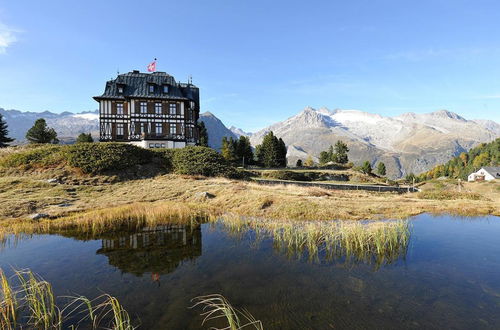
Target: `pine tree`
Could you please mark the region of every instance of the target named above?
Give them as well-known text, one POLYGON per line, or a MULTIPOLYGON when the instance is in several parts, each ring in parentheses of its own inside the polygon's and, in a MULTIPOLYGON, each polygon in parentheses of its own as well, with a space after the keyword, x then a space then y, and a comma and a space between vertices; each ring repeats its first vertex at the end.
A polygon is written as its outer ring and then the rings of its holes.
POLYGON ((252 149, 249 138, 245 136, 240 136, 239 140, 237 141, 236 148, 236 155, 239 163, 245 165, 249 165, 254 163, 253 159, 254 157, 252 149))
POLYGON ((31 143, 51 143, 56 144, 60 141, 57 138, 57 134, 53 128, 49 128, 46 123, 45 119, 41 118, 36 120, 33 126, 27 131, 26 136, 27 140, 31 143))
POLYGON ((208 133, 205 125, 203 121, 202 121, 198 124, 199 134, 199 145, 201 146, 208 147, 208 133))
POLYGON ((8 137, 8 127, 7 123, 3 120, 3 117, 1 113, 0 115, 0 148, 3 148, 8 146, 8 142, 9 143, 14 141, 14 139, 8 137))
POLYGON ((326 164, 331 161, 331 157, 327 151, 321 151, 319 157, 319 163, 322 165, 326 164))
POLYGON ((82 133, 77 137, 76 142, 77 143, 91 143, 95 141, 93 139, 91 133, 85 134, 87 133, 82 133))
POLYGON ((335 150, 336 162, 343 164, 349 163, 348 162, 348 156, 347 154, 349 151, 347 144, 340 140, 336 142, 335 146, 335 150))
POLYGON ((361 167, 361 171, 366 174, 370 174, 372 173, 372 169, 371 165, 369 161, 365 161, 362 165, 361 167))
POLYGON ((283 138, 279 138, 277 141, 278 157, 279 166, 284 167, 286 167, 287 163, 287 157, 286 159, 287 152, 287 148, 285 142, 281 139, 283 138))
POLYGON ((260 164, 266 167, 279 167, 286 166, 286 147, 285 143, 274 135, 272 131, 271 131, 265 135, 262 141, 261 145, 257 146, 256 150, 256 154, 260 164))
POLYGON ((384 163, 383 162, 379 162, 381 163, 378 163, 377 168, 377 173, 382 176, 385 176, 386 174, 386 167, 384 163))
POLYGON ((234 163, 236 163, 238 159, 236 153, 236 144, 232 137, 228 139, 228 138, 224 136, 222 140, 221 153, 224 158, 225 159, 229 162, 234 163))

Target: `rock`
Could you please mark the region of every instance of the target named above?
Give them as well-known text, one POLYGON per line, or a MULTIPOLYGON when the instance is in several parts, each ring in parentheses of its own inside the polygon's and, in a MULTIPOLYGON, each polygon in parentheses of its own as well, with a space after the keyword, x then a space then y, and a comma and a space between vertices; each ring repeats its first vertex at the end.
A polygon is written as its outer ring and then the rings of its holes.
POLYGON ((211 199, 216 197, 215 195, 208 192, 200 192, 196 193, 195 196, 194 196, 196 200, 204 200, 211 199))
POLYGON ((50 215, 42 213, 36 213, 29 216, 29 218, 33 220, 39 220, 45 218, 49 218, 50 216, 50 215))
POLYGON ((59 183, 59 180, 55 178, 51 178, 53 179, 47 179, 46 182, 51 183, 59 183))

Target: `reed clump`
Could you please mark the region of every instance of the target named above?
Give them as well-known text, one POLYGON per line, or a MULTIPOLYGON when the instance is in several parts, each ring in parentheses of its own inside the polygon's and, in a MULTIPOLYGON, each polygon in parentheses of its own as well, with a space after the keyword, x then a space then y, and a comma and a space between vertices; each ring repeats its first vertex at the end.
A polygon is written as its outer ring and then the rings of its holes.
POLYGON ((242 310, 234 308, 226 298, 219 294, 212 294, 210 295, 200 296, 191 300, 195 304, 190 308, 194 308, 201 306, 203 311, 200 315, 204 317, 203 320, 202 325, 211 320, 220 319, 225 319, 227 322, 227 326, 223 328, 218 328, 212 327, 209 329, 228 329, 232 330, 247 329, 251 328, 259 330, 263 330, 263 326, 261 321, 254 318, 247 310, 243 309, 242 310))
POLYGON ((60 297, 67 299, 68 303, 62 308, 57 305, 51 284, 29 270, 15 271, 12 278, 8 278, 0 268, 0 328, 8 330, 28 328, 33 329, 74 329, 84 324, 85 328, 98 329, 129 330, 135 329, 127 312, 115 297, 105 294, 91 300, 85 297, 60 297))
POLYGON ((372 262, 379 266, 383 264, 390 263, 405 255, 409 243, 411 230, 408 220, 358 222, 350 221, 277 221, 254 218, 244 218, 232 215, 227 215, 216 221, 223 225, 231 234, 242 235, 249 230, 254 231, 258 239, 268 237, 273 239, 274 245, 277 250, 291 256, 301 257, 307 253, 309 260, 318 260, 320 254, 324 254, 326 258, 331 259, 344 258, 357 261, 372 262))

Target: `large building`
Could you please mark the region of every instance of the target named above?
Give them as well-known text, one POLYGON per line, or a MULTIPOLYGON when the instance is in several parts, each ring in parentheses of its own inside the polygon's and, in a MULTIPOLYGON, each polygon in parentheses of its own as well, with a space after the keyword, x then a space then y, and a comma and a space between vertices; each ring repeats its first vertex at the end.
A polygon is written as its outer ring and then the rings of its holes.
POLYGON ((108 81, 103 94, 93 98, 99 103, 100 125, 100 141, 104 142, 111 141, 129 142, 147 148, 179 148, 189 145, 194 145, 198 142, 199 134, 196 123, 199 117, 199 89, 190 83, 179 83, 171 76, 164 72, 142 73, 135 70, 125 74, 119 74, 116 79, 108 81))

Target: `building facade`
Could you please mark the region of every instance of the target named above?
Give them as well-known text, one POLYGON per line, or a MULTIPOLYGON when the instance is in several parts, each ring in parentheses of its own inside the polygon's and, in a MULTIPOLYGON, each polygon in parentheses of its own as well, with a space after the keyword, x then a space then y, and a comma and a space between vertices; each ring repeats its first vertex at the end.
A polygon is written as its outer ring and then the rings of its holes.
POLYGON ((469 182, 476 181, 489 181, 497 179, 500 179, 500 167, 482 167, 481 169, 476 172, 472 173, 468 176, 468 180, 469 182))
POLYGON ((179 148, 189 145, 194 145, 198 143, 199 135, 197 124, 200 110, 199 103, 199 89, 191 83, 179 83, 171 76, 164 72, 142 73, 135 70, 128 73, 118 75, 116 79, 108 81, 103 95, 93 97, 99 104, 100 130, 100 142, 127 142, 147 148, 179 148))

